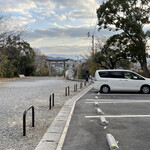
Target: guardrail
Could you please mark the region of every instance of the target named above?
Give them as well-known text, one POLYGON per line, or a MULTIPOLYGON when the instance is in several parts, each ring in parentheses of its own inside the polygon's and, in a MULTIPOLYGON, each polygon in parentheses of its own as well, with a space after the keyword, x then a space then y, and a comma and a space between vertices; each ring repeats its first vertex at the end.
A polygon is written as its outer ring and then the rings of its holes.
POLYGON ((30 108, 24 111, 23 116, 23 136, 26 136, 26 115, 29 110, 32 109, 32 127, 34 127, 34 106, 31 106, 30 108))
POLYGON ((49 100, 49 109, 53 108, 51 107, 54 106, 54 93, 53 91, 50 95, 49 100))

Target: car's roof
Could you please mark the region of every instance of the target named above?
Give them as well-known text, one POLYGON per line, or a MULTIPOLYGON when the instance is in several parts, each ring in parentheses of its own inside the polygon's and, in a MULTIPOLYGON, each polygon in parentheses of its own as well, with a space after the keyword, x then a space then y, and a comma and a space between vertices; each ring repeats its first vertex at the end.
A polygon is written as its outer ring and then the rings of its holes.
POLYGON ((101 71, 128 71, 133 72, 131 70, 127 70, 119 69, 109 69, 107 70, 97 70, 98 72, 101 71))

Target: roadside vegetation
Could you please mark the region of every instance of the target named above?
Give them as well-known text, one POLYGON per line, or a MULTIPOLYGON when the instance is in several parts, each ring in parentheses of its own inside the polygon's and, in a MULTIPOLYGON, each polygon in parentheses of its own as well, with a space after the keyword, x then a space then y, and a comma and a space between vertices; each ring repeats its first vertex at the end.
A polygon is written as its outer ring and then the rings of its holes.
POLYGON ((103 69, 119 69, 117 68, 126 69, 134 69, 132 64, 139 63, 140 65, 141 70, 146 77, 150 77, 150 74, 148 69, 147 58, 149 57, 148 52, 148 41, 150 37, 150 30, 149 32, 148 27, 150 24, 150 0, 129 0, 125 1, 121 0, 108 0, 102 4, 97 10, 97 15, 98 21, 99 31, 102 29, 106 29, 114 32, 114 35, 102 42, 103 41, 97 41, 97 45, 96 43, 94 54, 93 51, 87 63, 88 65, 90 60, 89 70, 91 66, 96 69, 98 68, 96 67, 103 69), (95 67, 92 66, 97 66, 95 67))
POLYGON ((25 29, 19 28, 14 30, 8 20, 9 20, 9 17, 1 15, 0 18, 0 76, 1 78, 8 77, 16 77, 20 74, 24 74, 25 76, 40 75, 47 75, 48 70, 46 66, 45 56, 40 54, 41 53, 37 53, 37 52, 38 51, 31 47, 29 43, 23 39, 23 38, 26 33, 27 29, 25 29))

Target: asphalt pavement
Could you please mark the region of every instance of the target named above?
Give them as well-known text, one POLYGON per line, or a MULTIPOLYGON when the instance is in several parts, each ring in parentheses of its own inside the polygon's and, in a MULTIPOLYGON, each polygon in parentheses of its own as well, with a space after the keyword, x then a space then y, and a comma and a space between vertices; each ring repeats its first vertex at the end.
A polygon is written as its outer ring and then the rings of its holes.
POLYGON ((110 150, 106 138, 106 134, 111 134, 115 137, 116 142, 121 150, 149 150, 150 144, 150 132, 149 128, 150 122, 150 94, 132 93, 120 93, 100 94, 96 92, 93 88, 77 101, 75 107, 64 143, 62 149, 63 150, 110 150), (100 117, 103 115, 108 122, 108 126, 104 126, 100 124, 100 117), (104 114, 100 116, 97 112, 97 108, 100 108, 104 114), (94 106, 96 101, 99 105, 98 107, 94 106))

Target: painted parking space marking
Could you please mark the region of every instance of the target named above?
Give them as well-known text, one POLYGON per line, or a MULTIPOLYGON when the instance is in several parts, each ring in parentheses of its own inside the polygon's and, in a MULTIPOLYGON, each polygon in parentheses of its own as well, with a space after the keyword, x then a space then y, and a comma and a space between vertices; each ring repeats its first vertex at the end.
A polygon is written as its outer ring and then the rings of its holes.
POLYGON ((150 100, 136 100, 122 99, 113 100, 111 99, 86 99, 86 102, 96 102, 94 101, 101 102, 150 102, 150 100))
POLYGON ((95 116, 85 116, 85 118, 94 118, 92 119, 96 118, 100 118, 102 116, 106 118, 150 118, 150 115, 97 115, 95 116))
MULTIPOLYGON (((120 104, 133 103, 150 103, 150 101, 123 101, 125 102, 118 101, 114 101, 110 102, 112 101, 108 102, 103 102, 105 101, 101 102, 97 102, 96 100, 97 103, 104 104, 118 104, 116 103, 120 104)), ((93 103, 94 104, 96 102, 84 102, 87 104, 92 104, 93 103)))
MULTIPOLYGON (((125 94, 121 93, 117 93, 105 94, 98 94, 100 93, 92 94, 92 93, 89 95, 96 96, 94 95, 99 96, 132 96, 137 95, 137 93, 133 93, 129 94, 130 93, 125 94)), ((138 94, 141 96, 145 95, 145 94, 138 94)), ((147 95, 150 95, 150 94, 146 94, 147 95)))
POLYGON ((146 100, 140 99, 136 100, 138 99, 86 99, 86 101, 93 101, 97 100, 102 101, 150 101, 150 99, 146 100))

